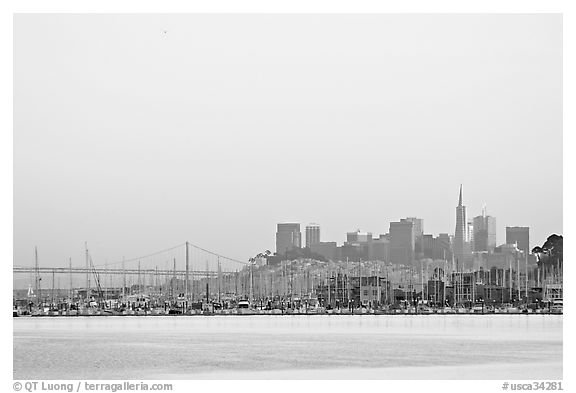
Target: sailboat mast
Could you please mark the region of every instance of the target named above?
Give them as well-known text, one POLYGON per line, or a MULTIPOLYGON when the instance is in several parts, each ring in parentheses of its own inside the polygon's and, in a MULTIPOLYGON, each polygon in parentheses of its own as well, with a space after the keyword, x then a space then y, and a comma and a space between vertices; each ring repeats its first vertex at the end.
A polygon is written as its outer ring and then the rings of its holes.
POLYGON ((362 264, 362 260, 360 257, 359 262, 358 268, 359 272, 359 307, 361 307, 362 303, 362 264))
POLYGON ((379 263, 377 265, 377 297, 378 307, 382 306, 381 305, 381 292, 380 283, 381 267, 379 263))
POLYGON ((174 258, 173 261, 173 278, 171 281, 171 297, 174 298, 174 285, 176 282, 176 258, 174 258))
POLYGON ((423 262, 421 259, 421 292, 422 302, 423 304, 424 296, 424 281, 423 266, 423 262))
POLYGON ((89 252, 87 246, 87 242, 85 242, 85 252, 86 282, 86 299, 89 304, 90 301, 90 277, 89 256, 89 252))
POLYGON ((347 306, 349 303, 349 285, 348 280, 349 276, 348 267, 349 259, 347 256, 346 261, 346 271, 345 269, 346 276, 346 280, 345 282, 341 282, 342 292, 342 301, 344 301, 344 290, 346 290, 346 296, 347 306))
POLYGON ((69 272, 70 290, 70 302, 74 301, 73 300, 74 295, 73 290, 72 271, 72 265, 71 256, 69 259, 69 272))
MULTIPOLYGON (((340 306, 339 302, 340 300, 338 296, 338 270, 336 271, 335 282, 335 303, 338 303, 339 307, 340 306)), ((343 293, 343 289, 342 287, 342 291, 343 293)), ((343 300, 343 296, 342 294, 342 298, 343 300)))
POLYGON ((511 303, 512 301, 512 294, 513 290, 512 279, 512 262, 510 258, 509 263, 509 299, 511 303))
POLYGON ((520 282, 520 275, 519 260, 518 256, 516 256, 517 268, 517 281, 516 286, 517 284, 517 289, 518 301, 520 301, 520 287, 521 289, 520 282))
POLYGON ((190 292, 189 271, 190 267, 189 262, 189 244, 187 240, 185 243, 185 280, 184 284, 185 288, 185 297, 186 301, 190 301, 190 295, 189 297, 190 292))
POLYGON ((125 298, 126 292, 126 277, 125 262, 124 257, 123 255, 122 262, 123 279, 123 283, 122 294, 124 300, 125 298))
POLYGON ((220 304, 221 300, 221 267, 220 258, 218 255, 217 259, 218 269, 218 279, 217 277, 218 283, 218 301, 220 304))
POLYGON ((39 266, 38 257, 37 246, 35 246, 35 289, 38 306, 41 302, 40 285, 40 280, 41 280, 39 272, 39 266))
POLYGON ((528 255, 529 254, 525 253, 525 290, 526 304, 528 304, 528 255))
POLYGON ((108 269, 107 268, 108 264, 107 263, 107 258, 105 261, 105 267, 103 281, 102 279, 104 294, 104 300, 107 305, 107 296, 106 281, 108 269))
POLYGON ((54 299, 55 281, 55 269, 52 269, 52 282, 51 299, 51 308, 54 304, 55 298, 54 299))

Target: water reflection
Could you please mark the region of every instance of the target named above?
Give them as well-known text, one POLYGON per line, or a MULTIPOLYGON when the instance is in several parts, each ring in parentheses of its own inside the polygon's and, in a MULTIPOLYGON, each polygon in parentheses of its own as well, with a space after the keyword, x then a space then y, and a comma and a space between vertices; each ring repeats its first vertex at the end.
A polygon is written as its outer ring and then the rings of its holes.
POLYGON ((263 372, 377 368, 382 369, 408 368, 421 371, 425 368, 480 366, 517 367, 523 365, 538 367, 557 364, 560 369, 562 358, 562 316, 512 315, 477 316, 469 315, 421 316, 290 316, 134 317, 14 318, 14 379, 84 379, 161 378, 167 375, 186 378, 213 373, 217 377, 228 373, 263 372))

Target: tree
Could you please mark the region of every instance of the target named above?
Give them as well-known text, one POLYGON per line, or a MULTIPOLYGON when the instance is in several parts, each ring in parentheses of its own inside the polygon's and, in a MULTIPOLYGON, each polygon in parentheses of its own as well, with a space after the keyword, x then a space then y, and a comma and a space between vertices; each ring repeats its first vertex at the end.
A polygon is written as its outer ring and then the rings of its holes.
POLYGON ((537 258, 539 266, 548 266, 552 265, 557 266, 557 264, 563 265, 563 236, 554 234, 550 235, 542 246, 543 247, 537 246, 532 249, 532 254, 534 254, 537 258))

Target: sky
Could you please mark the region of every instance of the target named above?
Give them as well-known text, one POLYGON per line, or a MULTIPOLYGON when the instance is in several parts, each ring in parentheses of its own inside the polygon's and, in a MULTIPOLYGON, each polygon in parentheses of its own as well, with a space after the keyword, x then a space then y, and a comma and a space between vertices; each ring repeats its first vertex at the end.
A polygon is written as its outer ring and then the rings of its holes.
POLYGON ((34 246, 38 246, 42 266, 66 266, 69 258, 82 265, 85 240, 98 263, 135 257, 188 241, 241 261, 267 248, 274 251, 276 223, 286 222, 320 223, 322 241, 345 241, 346 232, 359 229, 377 234, 388 232, 389 222, 412 216, 424 218, 424 233, 453 233, 460 183, 469 218, 481 214, 483 204, 497 221, 497 242, 505 242, 505 226, 530 226, 531 246, 542 244, 551 233, 562 233, 562 16, 553 14, 493 15, 234 14, 192 15, 19 14, 15 16, 14 47, 14 266, 34 266, 34 246))

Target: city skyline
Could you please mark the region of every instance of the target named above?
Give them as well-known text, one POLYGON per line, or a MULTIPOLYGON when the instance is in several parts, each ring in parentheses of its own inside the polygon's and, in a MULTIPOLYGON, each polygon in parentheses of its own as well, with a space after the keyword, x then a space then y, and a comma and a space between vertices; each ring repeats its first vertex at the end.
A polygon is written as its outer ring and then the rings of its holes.
POLYGON ((187 5, 188 13, 131 12, 129 7, 99 11, 15 12, 11 15, 11 134, 12 272, 11 377, 14 390, 28 389, 31 381, 47 381, 49 390, 124 388, 191 391, 186 381, 253 380, 370 380, 406 390, 448 386, 442 380, 488 388, 518 390, 527 385, 562 391, 566 372, 563 317, 564 291, 564 166, 565 84, 568 12, 540 10, 466 13, 429 5, 427 12, 362 3, 357 11, 336 2, 326 9, 289 3, 276 13, 272 4, 226 11, 226 5, 187 5))
MULTIPOLYGON (((370 235, 375 239, 379 236, 390 235, 391 224, 398 224, 407 221, 412 221, 417 220, 423 235, 429 235, 436 237, 441 235, 448 234, 453 241, 452 246, 454 248, 456 237, 456 231, 449 230, 437 232, 432 232, 425 230, 427 222, 423 217, 410 217, 400 218, 398 223, 392 220, 388 221, 388 229, 384 231, 372 231, 366 228, 357 228, 353 230, 340 233, 338 239, 331 238, 319 235, 327 230, 320 223, 300 221, 281 222, 274 224, 278 230, 282 227, 286 227, 292 237, 290 240, 286 240, 285 242, 293 243, 293 246, 298 248, 307 247, 306 242, 308 239, 309 230, 313 228, 315 241, 324 243, 329 242, 343 245, 352 233, 362 233, 370 235), (292 235, 297 233, 297 236, 292 235)), ((503 241, 496 241, 496 246, 507 244, 510 233, 522 232, 526 230, 532 231, 535 229, 528 226, 523 226, 502 224, 504 230, 496 231, 499 239, 504 237, 503 241)), ((482 208, 482 215, 471 217, 466 214, 466 207, 463 203, 462 190, 462 185, 460 185, 458 204, 457 209, 464 208, 464 215, 462 219, 468 224, 472 224, 474 220, 482 217, 494 220, 497 218, 486 214, 486 204, 482 208)), ((461 229, 465 234, 467 246, 470 247, 470 252, 486 250, 474 250, 475 239, 466 232, 467 228, 461 229)), ((544 242, 545 238, 539 243, 535 243, 531 236, 525 235, 529 245, 529 252, 534 247, 544 242)), ((108 260, 107 262, 117 263, 120 260, 108 260)), ((278 231, 276 234, 276 244, 278 244, 278 231)), ((458 219, 458 214, 456 214, 456 223, 458 219)), ((562 231, 555 234, 562 235, 562 231)), ((474 228, 475 233, 478 228, 474 228)), ((455 227, 458 228, 458 222, 455 227)))
MULTIPOLYGON (((514 233, 529 231, 530 226, 505 225, 503 233, 497 230, 496 217, 487 214, 487 205, 483 205, 481 214, 473 217, 468 216, 466 212, 466 207, 463 203, 463 190, 461 183, 459 192, 458 203, 456 207, 456 227, 454 232, 447 231, 434 233, 424 230, 426 219, 414 217, 400 218, 400 222, 389 221, 390 225, 394 224, 398 225, 405 221, 414 221, 414 233, 420 233, 416 236, 427 235, 437 236, 448 233, 455 243, 454 245, 459 241, 467 243, 468 253, 487 251, 492 251, 494 247, 506 244, 510 244, 509 239, 514 233), (504 241, 498 243, 497 239, 504 237, 504 241)), ((315 238, 316 242, 338 242, 338 239, 325 239, 320 236, 320 231, 321 225, 317 223, 312 223, 306 224, 302 222, 293 221, 278 223, 277 226, 296 226, 300 232, 300 225, 305 225, 305 232, 307 241, 305 247, 308 247, 308 239, 309 231, 312 227, 317 233, 315 238)), ((352 232, 347 231, 345 236, 349 239, 351 233, 360 232, 368 233, 370 235, 390 235, 390 230, 385 232, 373 233, 365 228, 358 228, 352 232)), ((530 241, 528 233, 525 233, 519 242, 523 245, 522 249, 527 250, 529 253, 534 246, 530 241)), ((346 241, 342 240, 343 245, 346 241)))
POLYGON ((453 233, 456 189, 463 182, 469 218, 480 214, 483 206, 498 220, 497 243, 504 243, 505 226, 530 226, 532 244, 542 244, 551 233, 562 233, 562 35, 561 15, 81 15, 16 15, 14 21, 14 265, 32 265, 36 245, 46 266, 82 262, 85 240, 99 263, 138 256, 188 240, 234 258, 246 259, 262 248, 274 249, 274 229, 278 222, 320 223, 323 238, 342 242, 346 232, 359 228, 376 234, 388 232, 389 222, 404 217, 423 217, 426 233, 453 233), (546 150, 538 143, 546 135, 546 150), (546 188, 534 184, 544 178, 546 188))

